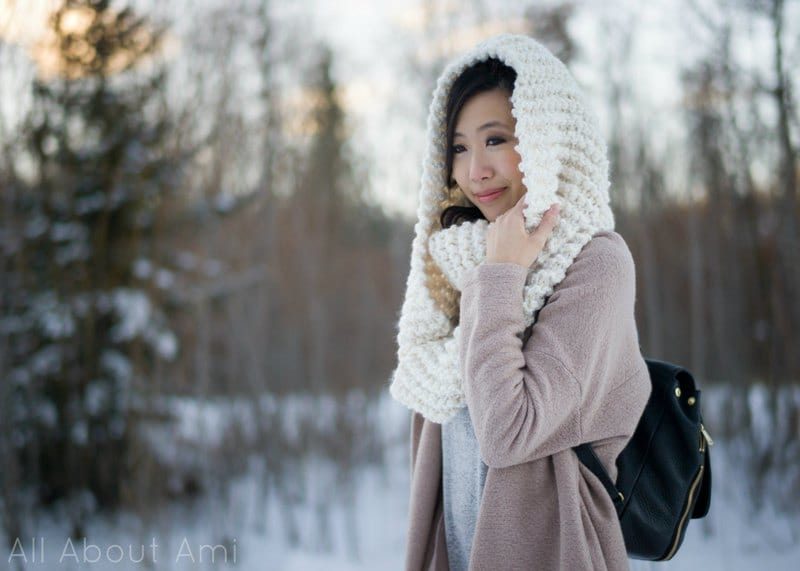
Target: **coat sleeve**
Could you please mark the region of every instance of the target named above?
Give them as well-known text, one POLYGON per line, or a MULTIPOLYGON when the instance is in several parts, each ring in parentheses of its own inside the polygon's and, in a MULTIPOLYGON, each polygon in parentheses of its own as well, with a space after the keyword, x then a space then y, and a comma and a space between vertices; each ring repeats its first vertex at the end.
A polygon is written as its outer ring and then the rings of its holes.
POLYGON ((520 337, 525 328, 521 299, 528 269, 514 263, 483 263, 466 276, 461 299, 461 337, 459 356, 465 396, 483 461, 490 467, 499 468, 535 460, 595 439, 592 432, 596 426, 608 425, 608 419, 603 419, 605 397, 625 381, 628 373, 640 365, 634 318, 635 275, 632 257, 623 240, 600 235, 592 239, 581 251, 541 310, 524 347, 520 337))

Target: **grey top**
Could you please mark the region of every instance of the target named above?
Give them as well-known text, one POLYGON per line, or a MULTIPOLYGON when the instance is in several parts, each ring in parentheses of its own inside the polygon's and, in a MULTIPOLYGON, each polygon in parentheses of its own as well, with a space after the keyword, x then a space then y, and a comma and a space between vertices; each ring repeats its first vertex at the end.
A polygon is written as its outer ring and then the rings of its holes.
POLYGON ((443 497, 444 520, 447 551, 451 571, 467 571, 480 502, 488 469, 481 459, 478 444, 467 407, 463 407, 455 416, 442 425, 443 497))

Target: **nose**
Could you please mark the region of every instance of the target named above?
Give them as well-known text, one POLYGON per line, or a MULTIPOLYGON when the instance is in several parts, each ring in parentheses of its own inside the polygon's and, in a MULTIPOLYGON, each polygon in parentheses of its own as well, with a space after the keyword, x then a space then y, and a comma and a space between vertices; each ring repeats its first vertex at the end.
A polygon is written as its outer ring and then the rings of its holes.
POLYGON ((480 150, 475 150, 470 157, 469 174, 470 180, 474 182, 478 182, 485 179, 491 178, 492 174, 493 174, 490 162, 487 159, 485 153, 480 150))

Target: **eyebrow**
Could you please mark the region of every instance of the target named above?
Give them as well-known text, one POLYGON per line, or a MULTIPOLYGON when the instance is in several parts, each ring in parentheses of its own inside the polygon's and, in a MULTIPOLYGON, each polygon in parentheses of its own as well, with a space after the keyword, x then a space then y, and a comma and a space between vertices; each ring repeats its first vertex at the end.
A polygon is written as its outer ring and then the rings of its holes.
MULTIPOLYGON (((510 127, 504 123, 500 121, 495 120, 486 123, 480 126, 477 130, 478 132, 494 127, 502 127, 506 129, 510 129, 510 127)), ((463 137, 464 135, 459 132, 454 132, 454 137, 463 137)))

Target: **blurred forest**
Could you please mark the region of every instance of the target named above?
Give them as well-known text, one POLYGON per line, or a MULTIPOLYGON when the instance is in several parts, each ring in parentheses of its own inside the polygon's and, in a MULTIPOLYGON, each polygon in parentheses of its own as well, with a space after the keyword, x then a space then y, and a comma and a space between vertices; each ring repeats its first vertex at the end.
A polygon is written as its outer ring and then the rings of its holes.
MULTIPOLYGON (((303 456, 318 453, 337 463, 340 494, 353 494, 349 474, 360 465, 383 462, 372 404, 384 395, 395 360, 395 326, 404 293, 414 221, 382 207, 367 149, 357 146, 335 73, 337 52, 296 25, 275 24, 275 6, 268 0, 238 0, 179 15, 156 3, 73 0, 55 1, 35 50, 15 40, 9 24, 26 3, 7 0, 0 7, 0 440, 0 525, 9 539, 35 529, 36 510, 62 506, 75 537, 82 536, 87 517, 101 510, 128 509, 146 517, 165 499, 187 499, 223 485, 253 454, 265 462, 264 485, 276 487, 286 505, 287 534, 298 536, 290 507, 302 497, 303 456), (185 396, 207 404, 224 399, 243 403, 246 411, 214 447, 198 452, 185 442, 166 455, 159 445, 175 436, 170 403, 185 396), (308 401, 286 429, 288 409, 279 404, 297 396, 308 401)), ((637 267, 637 321, 644 355, 686 365, 703 386, 727 385, 725 425, 714 427, 720 436, 745 439, 744 452, 754 484, 782 473, 786 492, 776 502, 795 510, 800 492, 800 403, 787 405, 782 392, 800 381, 800 253, 798 73, 800 63, 797 24, 786 17, 798 2, 780 0, 678 1, 700 54, 680 71, 681 105, 670 118, 680 129, 658 131, 632 90, 640 81, 630 64, 632 28, 609 22, 601 54, 570 31, 580 5, 529 8, 499 27, 485 0, 455 13, 450 3, 427 0, 420 5, 419 37, 430 39, 424 55, 409 44, 407 62, 396 74, 418 87, 417 115, 406 119, 421 132, 433 83, 452 52, 499 31, 527 33, 546 43, 568 66, 590 54, 601 76, 612 171, 612 198, 618 229, 631 248, 637 267), (769 392, 771 439, 756 439, 747 399, 754 384, 769 392), (759 34, 770 55, 743 62, 739 45, 748 34, 759 34)))

